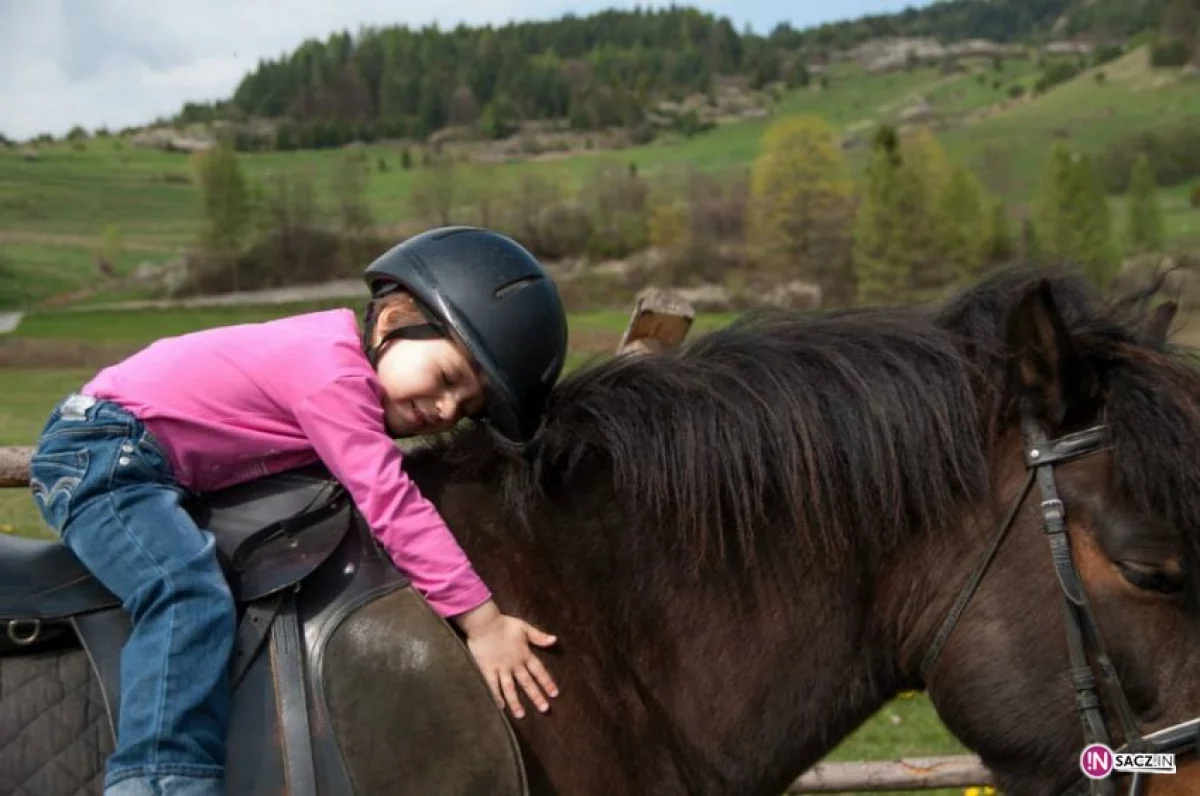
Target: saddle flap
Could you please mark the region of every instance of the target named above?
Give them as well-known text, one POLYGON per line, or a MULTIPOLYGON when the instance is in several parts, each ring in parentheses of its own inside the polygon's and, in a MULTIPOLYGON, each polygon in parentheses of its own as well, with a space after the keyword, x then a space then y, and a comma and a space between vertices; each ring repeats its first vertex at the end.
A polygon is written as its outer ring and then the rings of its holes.
POLYGON ((351 524, 351 502, 340 493, 313 510, 271 525, 248 537, 235 547, 221 549, 222 566, 237 603, 250 603, 297 583, 313 572, 340 544, 351 524))
POLYGON ((22 537, 0 533, 0 622, 21 619, 38 619, 43 620, 67 617, 85 610, 110 607, 121 604, 119 600, 92 576, 73 553, 58 541, 22 537))
POLYGON ((240 603, 252 602, 294 584, 308 575, 328 557, 342 540, 350 526, 352 505, 344 489, 318 464, 205 494, 189 511, 200 526, 209 529, 215 537, 221 564, 236 600, 240 603))

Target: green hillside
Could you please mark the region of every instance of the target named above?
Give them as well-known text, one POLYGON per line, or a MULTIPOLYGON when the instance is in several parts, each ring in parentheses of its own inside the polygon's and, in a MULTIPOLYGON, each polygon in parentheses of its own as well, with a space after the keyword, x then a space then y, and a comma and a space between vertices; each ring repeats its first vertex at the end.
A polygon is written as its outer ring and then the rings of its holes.
MULTIPOLYGON (((865 142, 876 123, 901 121, 913 107, 926 102, 923 122, 934 126, 951 155, 971 165, 989 187, 1016 205, 1030 200, 1051 145, 1060 140, 1097 155, 1126 137, 1200 116, 1200 92, 1181 68, 1151 69, 1145 45, 1109 63, 1088 70, 1034 97, 1028 92, 1045 69, 1033 58, 1004 61, 999 71, 990 59, 968 64, 968 71, 948 74, 931 67, 873 75, 851 61, 832 64, 822 82, 783 94, 773 117, 810 112, 825 117, 849 136, 847 155, 856 169, 865 161, 865 142), (1027 90, 1019 100, 1009 96, 1017 84, 1027 90)), ((112 137, 38 146, 34 160, 14 148, 0 151, 0 267, 8 272, 0 288, 0 300, 9 304, 41 301, 99 281, 93 254, 106 228, 116 229, 122 245, 115 266, 119 274, 176 257, 194 242, 202 209, 187 155, 134 146, 126 139, 112 137)), ((737 121, 694 136, 663 139, 644 146, 604 152, 580 152, 552 159, 537 158, 497 165, 489 178, 502 182, 528 172, 540 173, 567 189, 577 188, 603 157, 636 164, 645 175, 683 164, 714 171, 749 165, 758 153, 760 136, 772 118, 737 121)), ((399 148, 380 143, 357 148, 371 168, 365 195, 377 223, 387 227, 414 220, 409 195, 422 167, 402 168, 399 148)), ((317 206, 332 209, 331 182, 344 150, 244 153, 240 157, 251 180, 262 182, 274 174, 305 172, 314 175, 317 206)), ((1200 238, 1200 214, 1188 207, 1188 181, 1162 191, 1168 238, 1176 241, 1200 238)))

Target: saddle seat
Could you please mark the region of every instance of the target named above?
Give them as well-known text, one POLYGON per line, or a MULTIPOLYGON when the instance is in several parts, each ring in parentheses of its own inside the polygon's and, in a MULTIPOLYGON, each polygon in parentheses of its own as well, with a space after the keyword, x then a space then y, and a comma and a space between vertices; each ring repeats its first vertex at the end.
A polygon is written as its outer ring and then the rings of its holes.
MULTIPOLYGON (((238 605, 248 604, 293 585, 314 571, 339 545, 349 525, 340 515, 350 507, 348 496, 322 465, 313 465, 205 494, 184 506, 199 526, 213 532, 222 568, 238 605)), ((88 571, 70 549, 57 540, 37 540, 0 533, 0 622, 56 620, 118 606, 121 602, 88 571)))

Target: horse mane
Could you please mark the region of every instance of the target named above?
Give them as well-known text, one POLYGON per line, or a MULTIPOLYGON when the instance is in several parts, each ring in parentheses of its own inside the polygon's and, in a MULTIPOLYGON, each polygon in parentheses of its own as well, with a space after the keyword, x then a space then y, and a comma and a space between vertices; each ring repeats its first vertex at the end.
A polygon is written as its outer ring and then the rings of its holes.
MULTIPOLYGON (((610 508, 637 525, 612 521, 591 530, 614 534, 595 543, 633 555, 673 553, 696 574, 736 573, 744 567, 805 559, 828 563, 852 549, 863 564, 957 521, 965 506, 989 499, 989 459, 996 436, 1013 422, 1003 339, 1007 314, 1035 279, 1049 279, 1060 310, 1084 349, 1112 365, 1107 420, 1113 425, 1119 486, 1141 508, 1182 528, 1200 529, 1200 471, 1193 460, 1200 447, 1199 382, 1195 368, 1167 346, 1150 346, 1138 337, 1139 309, 1099 301, 1082 278, 1066 272, 1022 269, 999 272, 935 307, 858 309, 823 313, 768 311, 752 313, 666 353, 593 360, 563 378, 553 393, 539 435, 521 451, 500 452, 510 465, 498 468, 507 505, 531 533, 574 533, 544 522, 538 531, 527 522, 529 507, 572 500, 571 477, 584 470, 599 473, 622 503, 610 508)), ((485 459, 490 473, 501 444, 484 432, 468 432, 439 447, 463 468, 485 459)))
MULTIPOLYGON (((553 393, 539 435, 520 453, 520 464, 502 468, 507 502, 517 517, 544 500, 569 500, 572 477, 583 469, 603 473, 622 503, 612 509, 641 522, 641 530, 631 532, 615 522, 610 532, 623 535, 603 542, 618 547, 658 545, 661 550, 689 551, 681 558, 698 573, 712 563, 718 571, 778 560, 784 553, 828 557, 854 549, 861 555, 882 554, 915 534, 951 522, 958 500, 977 500, 988 491, 984 439, 977 432, 974 389, 966 362, 950 337, 912 311, 901 310, 812 314, 760 311, 664 354, 612 358, 584 365, 562 379, 553 393), (874 529, 863 548, 860 528, 874 529)), ((461 440, 450 445, 461 467, 478 447, 461 440)))

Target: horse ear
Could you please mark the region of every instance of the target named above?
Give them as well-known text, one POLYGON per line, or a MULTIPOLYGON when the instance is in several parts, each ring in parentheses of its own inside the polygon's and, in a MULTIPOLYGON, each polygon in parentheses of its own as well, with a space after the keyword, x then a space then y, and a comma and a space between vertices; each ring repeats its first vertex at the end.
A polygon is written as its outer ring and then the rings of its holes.
POLYGON ((1038 284, 1028 290, 1008 316, 1007 340, 1012 357, 1012 372, 1022 410, 1048 426, 1052 434, 1070 422, 1083 420, 1085 415, 1093 415, 1098 408, 1099 380, 1095 368, 1079 352, 1058 309, 1048 282, 1041 279, 1038 284))
POLYGON ((1178 304, 1173 301, 1167 301, 1157 307, 1146 322, 1143 333, 1145 338, 1149 344, 1157 346, 1165 342, 1171 324, 1175 317, 1178 310, 1178 304))

